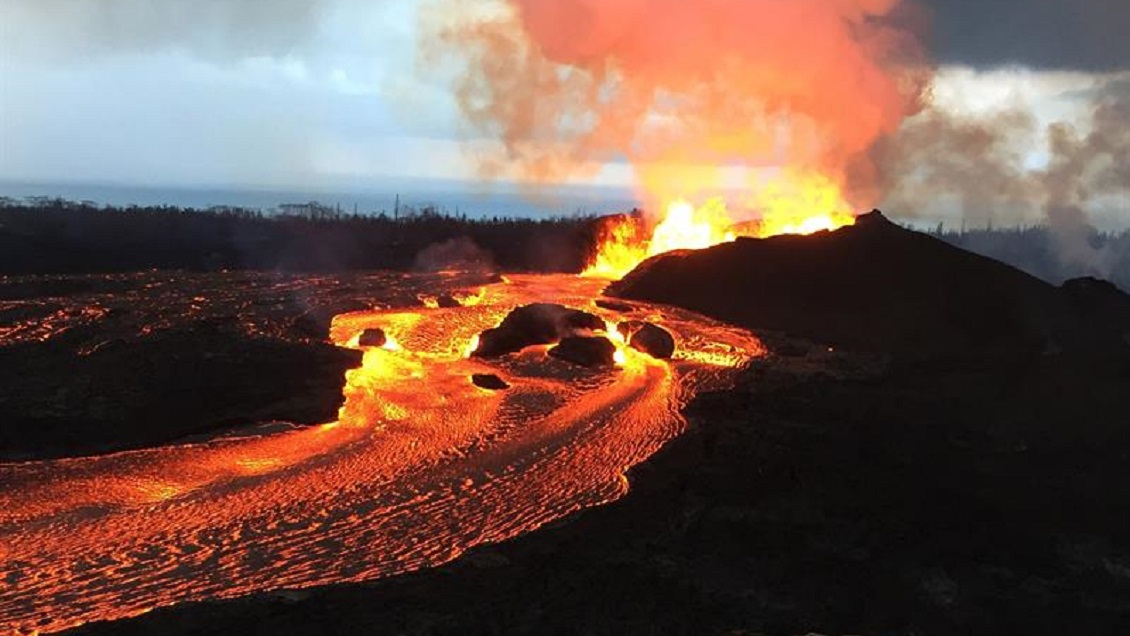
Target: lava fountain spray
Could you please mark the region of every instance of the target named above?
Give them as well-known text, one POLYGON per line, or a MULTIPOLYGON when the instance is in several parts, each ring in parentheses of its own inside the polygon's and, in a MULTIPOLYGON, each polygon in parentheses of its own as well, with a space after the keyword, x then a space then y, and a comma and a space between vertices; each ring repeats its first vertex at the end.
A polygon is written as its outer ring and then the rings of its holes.
POLYGON ((875 203, 874 172, 868 155, 878 140, 896 132, 903 120, 920 110, 931 74, 914 28, 916 11, 901 0, 709 0, 501 0, 473 4, 436 0, 423 11, 423 56, 432 67, 456 68, 453 87, 460 109, 476 133, 498 141, 496 152, 476 153, 483 176, 516 178, 530 183, 555 182, 590 175, 609 163, 629 162, 646 208, 664 212, 646 219, 644 231, 612 230, 606 245, 618 245, 618 255, 606 249, 596 256, 595 267, 610 275, 648 255, 674 247, 699 247, 705 235, 714 243, 742 234, 760 235, 828 229, 851 222, 851 209, 875 203), (665 238, 653 245, 657 225, 665 238))

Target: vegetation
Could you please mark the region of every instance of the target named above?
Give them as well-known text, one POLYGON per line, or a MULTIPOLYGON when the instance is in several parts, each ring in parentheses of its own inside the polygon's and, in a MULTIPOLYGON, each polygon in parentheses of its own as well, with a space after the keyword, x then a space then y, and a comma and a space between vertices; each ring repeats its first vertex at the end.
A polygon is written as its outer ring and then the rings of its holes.
MULTIPOLYGON (((418 262, 420 254, 429 247, 458 239, 456 247, 477 246, 501 269, 515 271, 581 271, 593 250, 599 227, 598 216, 584 215, 531 218, 470 218, 429 207, 418 209, 400 205, 392 214, 356 214, 314 202, 284 205, 272 213, 238 207, 184 208, 175 206, 115 207, 43 197, 16 199, 0 197, 0 274, 83 273, 156 269, 225 270, 344 271, 370 269, 410 269, 430 265, 418 262)), ((1093 232, 1089 239, 1101 266, 1064 259, 1052 233, 1043 227, 949 230, 940 225, 926 233, 960 247, 1005 262, 1055 284, 1083 275, 1104 278, 1130 291, 1130 230, 1118 234, 1093 232)), ((440 255, 452 256, 452 250, 440 250, 440 255)))
POLYGON ((23 200, 0 198, 0 273, 82 273, 144 270, 148 269, 334 271, 369 269, 411 269, 418 266, 417 256, 428 247, 458 239, 457 245, 482 248, 500 269, 515 271, 580 271, 593 248, 597 224, 595 216, 473 219, 441 213, 434 208, 399 208, 393 216, 352 214, 315 203, 285 206, 278 214, 227 206, 200 209, 165 206, 100 207, 93 203, 39 197, 23 200))

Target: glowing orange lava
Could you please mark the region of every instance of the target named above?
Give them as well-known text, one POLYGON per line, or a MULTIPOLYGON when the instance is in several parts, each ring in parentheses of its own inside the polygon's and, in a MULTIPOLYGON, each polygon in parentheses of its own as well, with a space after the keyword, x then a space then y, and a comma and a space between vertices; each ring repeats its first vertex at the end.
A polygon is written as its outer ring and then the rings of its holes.
POLYGON ((854 216, 835 182, 819 175, 787 173, 748 194, 743 206, 754 212, 750 221, 738 222, 722 198, 710 198, 698 207, 683 199, 675 199, 666 205, 663 216, 648 234, 641 220, 630 217, 618 217, 611 219, 584 276, 600 278, 621 278, 648 257, 679 249, 701 249, 733 240, 741 235, 760 238, 783 234, 806 234, 843 227, 854 223, 854 216))
POLYGON ((363 351, 363 363, 347 373, 339 421, 312 427, 276 426, 199 442, 98 456, 0 465, 0 582, 0 633, 50 633, 91 621, 118 619, 176 603, 235 597, 264 591, 379 578, 448 562, 475 545, 503 541, 584 508, 616 499, 628 490, 624 470, 646 459, 684 428, 680 409, 697 391, 723 387, 737 367, 764 351, 752 334, 686 311, 638 303, 631 317, 663 325, 680 343, 673 360, 656 360, 628 346, 615 327, 626 316, 595 305, 605 281, 566 275, 514 276, 464 294, 425 278, 390 274, 390 286, 405 286, 427 298, 456 297, 460 304, 357 312, 336 316, 331 327, 332 342, 363 351), (478 333, 499 323, 515 306, 548 300, 584 310, 605 319, 605 333, 616 345, 616 367, 580 368, 547 356, 545 345, 496 360, 469 358, 478 333), (509 388, 488 391, 469 382, 473 374, 497 374, 509 388), (387 336, 382 347, 360 347, 360 334, 378 328, 387 336))

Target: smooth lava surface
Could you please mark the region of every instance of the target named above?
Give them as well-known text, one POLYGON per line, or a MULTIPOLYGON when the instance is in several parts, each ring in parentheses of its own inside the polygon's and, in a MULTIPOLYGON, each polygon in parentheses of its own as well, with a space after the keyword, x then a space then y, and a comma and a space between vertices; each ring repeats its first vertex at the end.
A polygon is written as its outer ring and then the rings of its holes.
MULTIPOLYGON (((303 428, 285 427, 194 443, 100 456, 0 465, 0 632, 54 632, 92 621, 119 619, 171 604, 389 576, 450 561, 472 546, 506 540, 581 509, 617 499, 627 492, 626 469, 648 458, 685 426, 679 410, 697 391, 723 388, 735 370, 765 350, 752 334, 682 310, 639 304, 630 317, 656 322, 675 334, 679 346, 674 360, 658 361, 622 345, 617 367, 592 370, 554 359, 540 346, 492 362, 469 357, 476 333, 498 324, 513 307, 534 302, 556 302, 595 313, 613 325, 627 317, 594 305, 606 281, 563 275, 517 275, 455 295, 461 306, 398 309, 342 314, 334 319, 331 335, 336 344, 355 347, 363 330, 379 326, 390 338, 381 348, 365 348, 363 366, 347 373, 339 421, 303 428), (474 373, 498 374, 511 387, 500 392, 479 388, 470 379, 474 373)), ((399 278, 427 298, 435 278, 399 278)))

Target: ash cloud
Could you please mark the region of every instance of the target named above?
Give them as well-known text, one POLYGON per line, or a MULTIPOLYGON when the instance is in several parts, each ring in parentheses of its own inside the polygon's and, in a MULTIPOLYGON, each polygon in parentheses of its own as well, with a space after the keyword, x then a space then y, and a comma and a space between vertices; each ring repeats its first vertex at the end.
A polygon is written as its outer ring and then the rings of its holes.
POLYGON ((320 15, 327 3, 322 0, 4 0, 0 5, 0 30, 3 36, 0 52, 46 63, 73 63, 103 56, 178 50, 215 61, 223 61, 248 57, 284 55, 307 42, 317 29, 320 15))
POLYGON ((835 179, 857 206, 886 200, 900 215, 940 199, 954 200, 972 223, 1021 221, 1035 209, 1054 234, 1060 259, 1102 274, 1109 270, 1110 256, 1090 242, 1094 202, 1127 194, 1129 75, 1109 71, 1126 71, 1130 56, 1130 3, 1108 0, 1003 0, 999 2, 866 0, 811 1, 721 0, 707 4, 665 0, 559 0, 504 0, 468 8, 465 3, 436 0, 424 15, 422 48, 430 61, 453 59, 461 72, 453 79, 453 92, 474 133, 498 140, 502 153, 477 155, 484 176, 516 176, 535 182, 558 180, 604 162, 628 159, 645 194, 660 200, 689 195, 680 184, 710 182, 703 174, 722 166, 784 166, 813 170, 835 179), (984 114, 964 114, 933 103, 930 92, 937 68, 926 57, 927 49, 942 61, 977 69, 1068 69, 1100 84, 1092 93, 1071 98, 1089 104, 1082 120, 1052 124, 1022 103, 984 114))
POLYGON ((881 140, 873 150, 873 158, 880 174, 879 189, 883 193, 884 203, 902 216, 913 215, 944 199, 955 199, 963 219, 974 225, 989 225, 1000 208, 1014 205, 1031 206, 1037 197, 1036 183, 1025 165, 1026 156, 1036 148, 1033 140, 1039 133, 1039 125, 1031 113, 1021 108, 1011 108, 985 115, 963 115, 933 107, 906 123, 898 134, 881 140))

